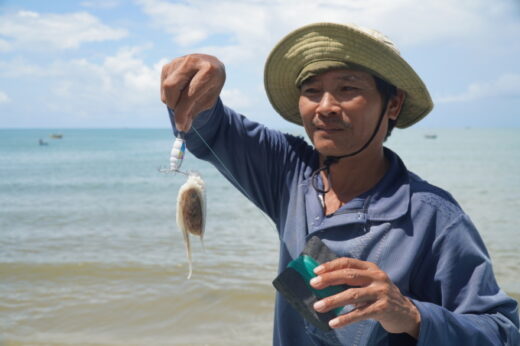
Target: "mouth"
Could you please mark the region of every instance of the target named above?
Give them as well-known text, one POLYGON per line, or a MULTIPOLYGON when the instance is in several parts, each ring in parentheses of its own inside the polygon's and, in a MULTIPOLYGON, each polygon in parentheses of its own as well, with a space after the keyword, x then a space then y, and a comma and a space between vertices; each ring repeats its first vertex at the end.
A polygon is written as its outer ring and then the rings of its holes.
POLYGON ((333 134, 341 132, 345 129, 343 128, 337 127, 319 126, 315 126, 315 132, 319 132, 329 134, 333 134))

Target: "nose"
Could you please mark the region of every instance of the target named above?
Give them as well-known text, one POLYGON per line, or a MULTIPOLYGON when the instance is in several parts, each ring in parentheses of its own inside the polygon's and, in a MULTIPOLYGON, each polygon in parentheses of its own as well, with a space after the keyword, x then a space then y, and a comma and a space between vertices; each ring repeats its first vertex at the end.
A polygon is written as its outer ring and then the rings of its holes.
POLYGON ((332 116, 337 115, 341 112, 341 108, 339 103, 332 93, 328 92, 324 92, 316 109, 316 112, 321 115, 326 116, 332 116))

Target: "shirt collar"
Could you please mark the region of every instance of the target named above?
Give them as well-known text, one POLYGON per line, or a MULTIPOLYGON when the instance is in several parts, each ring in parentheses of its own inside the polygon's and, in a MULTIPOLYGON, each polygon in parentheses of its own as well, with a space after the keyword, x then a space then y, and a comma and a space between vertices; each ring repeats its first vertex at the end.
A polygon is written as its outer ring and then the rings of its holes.
POLYGON ((408 172, 404 164, 397 154, 387 148, 384 148, 385 157, 389 160, 390 166, 384 177, 370 190, 364 194, 364 198, 370 198, 370 202, 367 211, 369 220, 380 221, 388 221, 397 219, 407 213, 410 201, 410 186, 408 172))
POLYGON ((398 155, 389 149, 384 148, 384 153, 389 162, 389 168, 384 176, 372 189, 353 199, 341 207, 335 214, 325 217, 323 214, 323 208, 319 200, 318 193, 312 186, 311 179, 307 178, 303 183, 305 188, 305 201, 309 226, 314 225, 315 230, 332 227, 343 224, 358 223, 364 223, 368 221, 389 221, 397 219, 407 213, 409 207, 410 191, 409 180, 406 167, 398 155))

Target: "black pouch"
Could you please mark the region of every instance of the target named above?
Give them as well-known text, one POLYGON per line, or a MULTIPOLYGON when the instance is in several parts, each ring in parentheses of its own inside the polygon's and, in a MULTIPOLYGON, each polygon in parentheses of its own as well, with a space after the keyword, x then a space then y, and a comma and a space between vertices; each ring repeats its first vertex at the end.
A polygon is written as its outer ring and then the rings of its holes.
POLYGON ((313 305, 317 301, 345 290, 349 287, 345 285, 335 286, 331 286, 321 290, 316 290, 310 286, 309 281, 316 276, 313 271, 314 268, 321 264, 338 258, 338 256, 327 247, 317 236, 310 238, 300 256, 289 263, 285 270, 272 282, 274 286, 293 308, 299 312, 305 319, 320 329, 326 331, 331 330, 328 324, 330 320, 338 315, 342 308, 335 309, 325 313, 320 313, 314 310, 313 305))

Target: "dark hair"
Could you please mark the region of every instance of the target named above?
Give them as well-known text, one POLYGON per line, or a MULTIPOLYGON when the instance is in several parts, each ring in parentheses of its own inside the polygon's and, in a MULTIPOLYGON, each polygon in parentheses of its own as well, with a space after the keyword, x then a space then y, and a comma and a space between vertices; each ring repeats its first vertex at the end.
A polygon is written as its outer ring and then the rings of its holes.
MULTIPOLYGON (((383 104, 385 108, 387 107, 389 100, 397 94, 397 88, 393 85, 382 79, 374 75, 374 78, 378 92, 381 94, 383 100, 383 104)), ((392 131, 396 124, 397 120, 389 119, 388 124, 387 132, 384 139, 386 141, 390 136, 392 131)))

